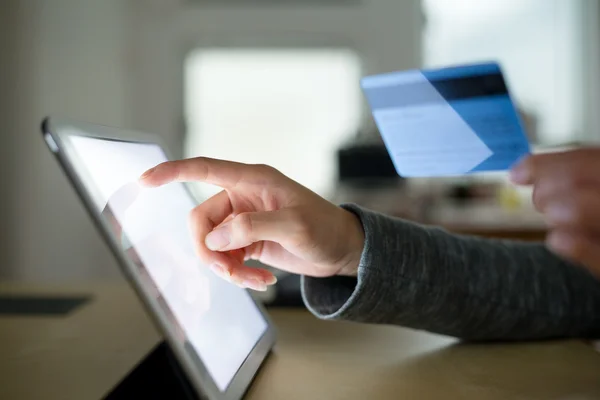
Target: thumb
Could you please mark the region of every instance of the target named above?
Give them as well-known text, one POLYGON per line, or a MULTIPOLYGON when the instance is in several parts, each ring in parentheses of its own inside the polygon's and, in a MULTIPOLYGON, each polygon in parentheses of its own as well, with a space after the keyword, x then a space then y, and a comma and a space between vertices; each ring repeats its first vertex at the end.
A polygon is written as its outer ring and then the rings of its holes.
POLYGON ((205 241, 206 246, 211 250, 216 251, 228 251, 243 248, 260 241, 270 241, 280 243, 286 239, 290 233, 297 229, 299 219, 294 217, 292 211, 288 210, 278 210, 267 212, 256 212, 242 213, 236 216, 231 220, 219 226, 207 235, 205 241))

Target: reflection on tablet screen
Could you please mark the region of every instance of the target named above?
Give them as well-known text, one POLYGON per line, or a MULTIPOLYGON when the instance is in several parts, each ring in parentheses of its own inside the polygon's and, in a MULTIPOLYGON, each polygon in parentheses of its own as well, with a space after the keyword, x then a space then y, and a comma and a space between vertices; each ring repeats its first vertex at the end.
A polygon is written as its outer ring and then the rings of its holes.
POLYGON ((267 324, 247 292, 216 277, 196 257, 188 226, 188 216, 195 204, 182 184, 177 183, 154 189, 141 188, 137 183, 138 177, 146 170, 166 160, 164 152, 155 144, 134 143, 77 136, 70 136, 70 143, 79 161, 75 166, 79 174, 86 177, 85 182, 90 192, 94 194, 103 217, 107 219, 129 258, 140 268, 138 272, 148 277, 157 296, 161 296, 178 323, 178 328, 196 351, 221 391, 225 390, 242 364, 267 328, 267 324))

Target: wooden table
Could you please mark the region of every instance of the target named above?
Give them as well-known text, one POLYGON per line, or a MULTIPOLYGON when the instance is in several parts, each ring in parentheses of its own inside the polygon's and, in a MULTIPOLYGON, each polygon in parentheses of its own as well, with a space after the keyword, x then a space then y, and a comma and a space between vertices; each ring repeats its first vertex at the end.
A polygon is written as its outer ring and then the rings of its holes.
MULTIPOLYGON (((394 327, 362 325, 319 321, 303 310, 273 310, 272 316, 279 329, 279 341, 274 353, 258 376, 248 395, 248 399, 403 399, 600 399, 600 355, 587 344, 577 341, 506 345, 474 345, 458 344, 452 339, 394 327)), ((0 284, 0 293, 92 294, 95 300, 66 317, 0 317, 0 399, 62 399, 98 399, 158 342, 159 336, 133 294, 124 283, 67 290, 28 285, 0 284)))

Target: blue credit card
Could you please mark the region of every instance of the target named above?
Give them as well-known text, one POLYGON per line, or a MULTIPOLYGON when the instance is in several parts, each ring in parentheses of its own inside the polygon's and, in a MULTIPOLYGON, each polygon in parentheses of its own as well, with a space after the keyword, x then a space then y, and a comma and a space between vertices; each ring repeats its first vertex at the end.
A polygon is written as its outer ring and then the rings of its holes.
POLYGON ((510 97, 500 66, 495 62, 430 70, 412 70, 365 77, 361 81, 361 85, 372 111, 376 123, 399 176, 412 177, 457 176, 479 172, 507 170, 518 160, 530 152, 530 147, 515 106, 510 97))

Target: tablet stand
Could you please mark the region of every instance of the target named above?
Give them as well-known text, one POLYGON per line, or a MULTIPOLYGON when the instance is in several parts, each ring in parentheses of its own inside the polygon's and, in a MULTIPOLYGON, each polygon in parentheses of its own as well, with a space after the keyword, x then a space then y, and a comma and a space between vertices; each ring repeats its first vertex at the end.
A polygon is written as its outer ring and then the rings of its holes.
POLYGON ((160 343, 139 363, 133 369, 122 381, 118 383, 104 399, 109 400, 134 399, 163 399, 186 400, 199 400, 199 399, 167 343, 163 341, 160 343))

